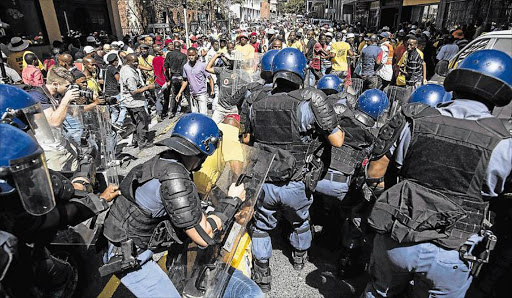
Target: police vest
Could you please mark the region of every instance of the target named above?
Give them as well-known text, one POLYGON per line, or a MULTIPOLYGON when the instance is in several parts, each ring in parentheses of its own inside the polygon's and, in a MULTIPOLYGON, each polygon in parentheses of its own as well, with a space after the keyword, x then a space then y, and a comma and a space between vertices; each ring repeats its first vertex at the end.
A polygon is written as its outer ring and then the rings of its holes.
POLYGON ((379 197, 369 218, 369 224, 381 233, 391 233, 391 237, 399 242, 419 242, 430 241, 448 249, 458 249, 469 237, 482 229, 483 220, 489 204, 483 200, 481 193, 484 186, 486 172, 492 152, 498 143, 510 136, 500 121, 495 118, 487 118, 476 120, 459 119, 441 115, 438 110, 424 105, 405 105, 402 112, 411 124, 411 139, 400 174, 401 182, 387 190, 379 197))
POLYGON ((169 246, 173 243, 182 243, 175 232, 176 222, 187 216, 182 210, 187 209, 193 211, 199 219, 202 214, 196 188, 190 177, 186 177, 187 171, 182 165, 175 161, 163 160, 158 155, 147 162, 132 169, 122 182, 120 186, 122 195, 118 197, 112 205, 105 221, 104 236, 113 243, 120 243, 131 238, 140 249, 153 249, 163 246, 169 246), (157 179, 161 182, 160 193, 167 215, 155 219, 150 212, 140 207, 135 200, 135 192, 137 188, 152 179, 157 179), (181 193, 179 200, 170 198, 169 193, 181 193), (171 179, 170 185, 165 183, 171 179), (194 197, 190 199, 186 196, 194 197))
POLYGON ((343 145, 340 147, 332 147, 331 154, 330 168, 337 170, 347 175, 352 175, 361 166, 363 162, 369 155, 374 141, 374 137, 371 133, 368 128, 354 118, 354 113, 347 108, 341 115, 338 115, 338 123, 345 134, 343 145))
POLYGON ((253 103, 251 111, 251 120, 255 146, 267 151, 272 152, 276 154, 276 159, 270 173, 271 179, 285 181, 290 179, 297 180, 301 179, 301 171, 305 164, 305 159, 311 142, 304 141, 305 136, 299 132, 298 106, 302 102, 299 98, 290 96, 289 94, 280 93, 265 97, 253 103), (278 176, 282 176, 280 180, 278 176))

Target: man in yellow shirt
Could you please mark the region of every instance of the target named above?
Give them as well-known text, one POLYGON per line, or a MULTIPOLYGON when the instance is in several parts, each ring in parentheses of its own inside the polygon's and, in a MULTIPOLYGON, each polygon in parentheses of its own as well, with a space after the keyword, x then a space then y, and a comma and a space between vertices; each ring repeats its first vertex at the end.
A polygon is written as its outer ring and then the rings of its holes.
POLYGON ((141 53, 138 57, 139 67, 138 65, 139 68, 143 73, 146 79, 146 84, 148 85, 153 84, 155 80, 154 76, 153 67, 152 68, 154 56, 150 55, 149 54, 149 46, 146 44, 142 44, 140 47, 141 53))
POLYGON ((229 163, 231 171, 239 175, 242 170, 244 158, 242 145, 239 140, 240 126, 240 115, 227 115, 223 122, 218 124, 218 128, 222 131, 222 139, 218 150, 215 151, 213 155, 209 156, 202 165, 201 169, 193 174, 194 182, 196 184, 199 193, 204 195, 208 193, 213 185, 216 183, 225 166, 229 163))
POLYGON ((240 42, 235 48, 235 52, 240 53, 241 53, 242 57, 242 60, 248 60, 254 58, 254 55, 255 51, 253 46, 249 44, 248 43, 248 37, 243 34, 239 36, 240 42))
POLYGON ((295 48, 302 52, 304 51, 304 45, 302 41, 297 39, 297 36, 295 32, 293 31, 289 33, 287 45, 289 47, 295 48))
POLYGON ((343 35, 340 31, 336 36, 336 42, 331 45, 331 52, 335 55, 332 59, 332 70, 331 74, 336 75, 343 79, 348 75, 348 66, 347 55, 351 56, 355 55, 351 49, 350 44, 341 40, 343 40, 343 35))

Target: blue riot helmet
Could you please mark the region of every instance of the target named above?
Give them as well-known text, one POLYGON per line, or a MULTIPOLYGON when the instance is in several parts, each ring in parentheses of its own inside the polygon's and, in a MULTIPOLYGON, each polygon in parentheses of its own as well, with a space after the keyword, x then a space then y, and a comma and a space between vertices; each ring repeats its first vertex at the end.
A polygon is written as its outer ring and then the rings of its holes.
POLYGON ((51 211, 55 206, 55 200, 50 177, 46 163, 44 153, 36 141, 21 130, 11 125, 0 122, 0 197, 15 193, 17 192, 25 210, 29 213, 37 216, 45 214, 51 211))
POLYGON ((17 127, 30 134, 34 135, 39 143, 43 147, 47 144, 55 144, 56 142, 54 135, 50 126, 49 125, 40 103, 23 90, 13 86, 0 84, 0 117, 3 123, 8 123, 17 127))
POLYGON ((410 103, 422 103, 434 107, 441 103, 446 102, 451 100, 451 93, 447 92, 446 91, 443 86, 435 84, 428 84, 419 87, 412 93, 408 101, 410 103))
POLYGON ((164 145, 183 155, 190 156, 205 154, 203 155, 212 155, 217 148, 221 137, 221 133, 215 122, 208 116, 198 113, 190 113, 180 117, 175 126, 172 132, 171 137, 160 142, 159 144, 164 145))
POLYGON ((293 83, 297 85, 302 85, 304 81, 305 77, 305 73, 307 65, 307 60, 303 53, 297 49, 293 48, 286 48, 279 51, 274 58, 272 65, 273 80, 275 84, 277 79, 283 79, 293 83))
POLYGON ((390 102, 387 96, 383 91, 376 89, 369 89, 364 92, 360 95, 358 99, 355 107, 356 111, 355 115, 357 119, 363 123, 368 126, 373 126, 378 119, 385 111, 388 107, 390 102))
POLYGON ((260 75, 262 79, 264 79, 267 84, 268 81, 268 83, 272 82, 272 63, 274 59, 274 58, 279 51, 280 50, 271 50, 269 51, 268 51, 262 56, 261 61, 261 73, 260 75))
POLYGON ((318 81, 317 85, 317 89, 321 90, 327 95, 339 93, 343 91, 343 80, 337 76, 335 75, 325 75, 318 81))
POLYGON ((506 106, 512 99, 512 58, 505 53, 497 50, 487 49, 473 52, 460 62, 457 68, 451 71, 445 79, 444 84, 446 90, 461 94, 475 95, 485 101, 495 106, 506 106))

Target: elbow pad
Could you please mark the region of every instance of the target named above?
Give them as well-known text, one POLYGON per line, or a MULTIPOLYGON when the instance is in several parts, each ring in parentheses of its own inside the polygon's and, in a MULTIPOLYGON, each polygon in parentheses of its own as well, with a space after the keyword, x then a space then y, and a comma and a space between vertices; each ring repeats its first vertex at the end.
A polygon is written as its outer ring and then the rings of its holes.
POLYGON ((315 89, 311 88, 301 89, 301 92, 303 99, 309 101, 312 110, 317 124, 324 132, 330 133, 336 128, 337 124, 337 117, 332 104, 328 100, 326 95, 322 91, 315 89))
POLYGON ((94 194, 76 190, 75 193, 75 197, 70 200, 70 202, 73 202, 78 203, 88 208, 92 212, 96 215, 108 209, 109 207, 108 203, 103 199, 94 194))
POLYGON ((240 198, 236 197, 228 197, 219 200, 217 206, 215 206, 215 210, 209 213, 218 217, 221 219, 222 225, 225 228, 228 222, 232 220, 242 204, 243 203, 240 198))

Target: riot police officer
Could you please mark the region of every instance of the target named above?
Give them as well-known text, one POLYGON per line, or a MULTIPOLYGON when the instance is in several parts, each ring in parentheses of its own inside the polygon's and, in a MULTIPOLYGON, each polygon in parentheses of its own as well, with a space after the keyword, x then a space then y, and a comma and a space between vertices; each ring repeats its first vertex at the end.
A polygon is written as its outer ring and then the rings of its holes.
MULTIPOLYGON (((203 248, 215 243, 213 238, 228 225, 245 198, 244 184, 230 186, 227 198, 219 201, 214 211, 207 214, 203 212, 197 188, 191 178, 191 171, 197 171, 208 156, 212 155, 217 148, 221 135, 217 126, 211 118, 198 113, 191 113, 181 117, 176 124, 170 138, 164 140, 159 143, 169 148, 143 164, 133 168, 122 182, 120 187, 122 194, 113 204, 105 221, 104 235, 110 242, 107 258, 109 262, 99 270, 102 275, 114 273, 121 277, 121 281, 136 297, 180 297, 179 293, 167 275, 152 259, 153 252, 160 249, 165 249, 174 244, 182 244, 186 236, 203 248)), ((236 278, 230 278, 224 297, 236 297, 241 289, 247 297, 259 297, 262 293, 256 285, 239 271, 235 269, 236 278), (232 285, 237 282, 238 289, 232 285)))
MULTIPOLYGON (((364 246, 366 242, 366 219, 363 215, 368 207, 368 202, 362 199, 362 190, 364 178, 364 169, 363 165, 372 152, 374 141, 377 134, 376 122, 384 113, 389 105, 389 101, 385 93, 377 89, 369 89, 361 94, 353 111, 343 104, 344 99, 338 101, 334 108, 338 118, 338 124, 345 133, 345 139, 343 144, 340 148, 332 147, 327 150, 328 161, 325 162, 329 167, 324 178, 318 182, 316 192, 332 198, 336 198, 341 202, 342 214, 346 217, 341 226, 341 247, 339 251, 339 274, 343 277, 352 276, 364 272, 368 259, 368 254, 364 254, 364 246), (349 193, 347 200, 343 200, 349 193)), ((319 82, 320 87, 325 88, 320 82, 323 78, 319 82)), ((337 214, 338 219, 342 216, 337 214)))
POLYGON ((399 171, 399 182, 386 190, 378 197, 368 222, 378 233, 375 238, 370 273, 372 278, 365 290, 366 297, 402 295, 413 279, 412 296, 440 295, 463 298, 479 266, 485 260, 470 254, 473 248, 480 240, 484 246, 493 239, 481 231, 489 228, 486 224, 488 201, 501 194, 512 169, 512 139, 502 123, 491 115, 492 108, 509 104, 512 98, 512 59, 505 53, 495 50, 481 50, 468 55, 446 78, 444 85, 446 91, 453 91, 453 100, 439 105, 435 108, 422 104, 409 104, 404 106, 401 113, 384 126, 374 152, 379 159, 371 164, 370 177, 377 178, 384 173, 390 159, 399 171))
POLYGON ((332 106, 321 91, 311 88, 301 89, 304 82, 307 60, 301 52, 293 48, 286 48, 278 52, 274 58, 272 65, 274 88, 269 95, 254 102, 250 111, 251 136, 255 147, 275 153, 277 157, 274 161, 269 173, 267 183, 263 184, 264 198, 257 203, 254 224, 252 232, 252 251, 254 259, 253 278, 265 293, 271 288, 271 277, 269 262, 272 251, 271 240, 268 232, 275 228, 277 224, 276 213, 281 207, 290 211, 287 216, 294 229, 289 239, 293 249, 293 263, 295 270, 301 270, 306 263, 308 250, 311 244, 312 236, 308 219, 312 198, 311 194, 322 171, 322 163, 313 157, 315 152, 321 148, 321 141, 328 140, 332 146, 341 146, 343 142, 343 132, 337 128, 336 117, 332 106))
POLYGON ((107 202, 113 199, 118 193, 117 188, 109 187, 100 197, 73 189, 71 182, 58 173, 49 171, 46 165, 44 153, 37 142, 27 134, 11 125, 0 123, 0 230, 7 232, 15 236, 19 242, 16 260, 3 280, 3 284, 11 295, 22 297, 29 297, 37 295, 53 295, 57 297, 69 295, 66 289, 72 280, 73 276, 73 270, 68 263, 57 259, 50 255, 45 246, 55 235, 56 230, 75 225, 107 209, 107 202))
MULTIPOLYGON (((371 153, 376 131, 371 131, 377 120, 385 111, 389 105, 389 101, 385 93, 377 89, 370 89, 361 94, 358 100, 354 111, 350 110, 347 106, 343 104, 344 100, 340 100, 335 104, 334 109, 337 115, 338 124, 345 133, 345 138, 342 146, 338 148, 332 146, 328 148, 330 158, 326 163, 329 168, 324 178, 318 182, 316 191, 327 196, 334 197, 341 201, 345 196, 349 189, 351 177, 361 166, 366 158, 368 158, 371 153)), ((329 93, 334 89, 327 84, 324 85, 322 81, 326 76, 318 81, 318 89, 325 90, 329 93)), ((337 79, 342 81, 335 75, 333 81, 337 79)))
POLYGON ((435 107, 440 104, 452 100, 452 94, 446 91, 443 86, 435 84, 427 84, 421 86, 414 91, 410 96, 407 103, 422 103, 431 107, 435 107))

